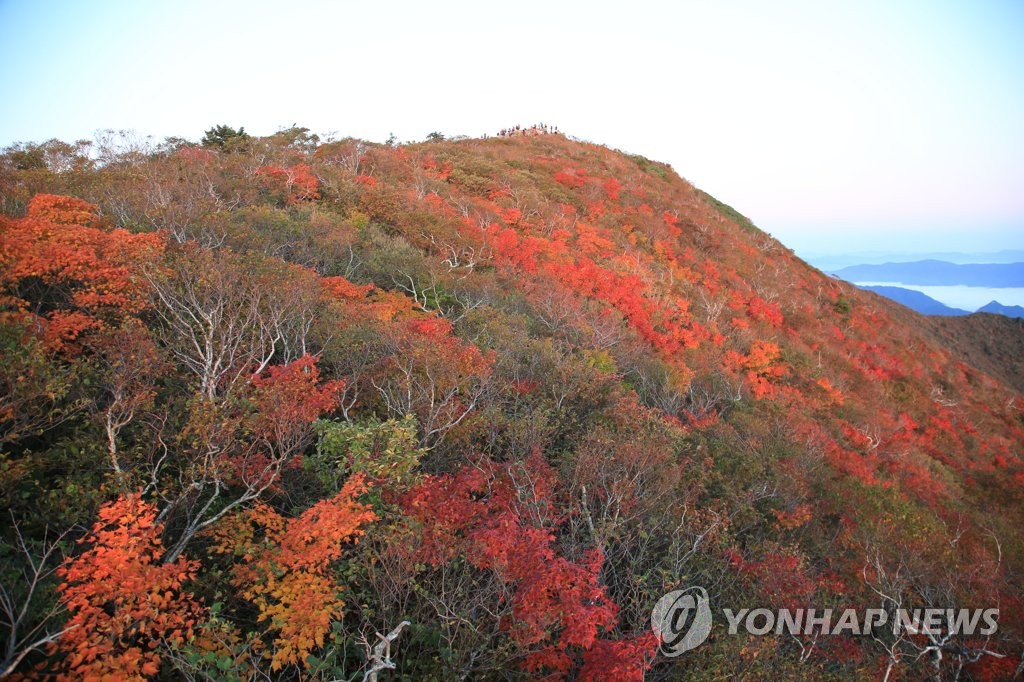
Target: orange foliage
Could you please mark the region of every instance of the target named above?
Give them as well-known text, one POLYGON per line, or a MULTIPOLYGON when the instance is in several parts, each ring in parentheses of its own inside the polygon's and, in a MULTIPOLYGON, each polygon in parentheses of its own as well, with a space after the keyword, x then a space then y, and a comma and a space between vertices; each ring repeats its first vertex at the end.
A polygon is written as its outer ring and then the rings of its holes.
POLYGON ((89 227, 95 227, 99 222, 98 207, 83 200, 74 197, 46 194, 36 194, 28 204, 26 218, 33 219, 58 225, 77 225, 89 227))
POLYGON ((46 345, 55 350, 72 350, 83 334, 104 328, 126 314, 139 312, 147 305, 148 289, 138 270, 141 265, 154 262, 163 249, 164 240, 159 234, 133 234, 120 229, 110 231, 99 228, 98 208, 75 198, 41 194, 31 200, 26 218, 15 220, 0 218, 0 306, 12 310, 11 317, 31 320, 41 329, 40 334, 46 345))
POLYGON ((821 378, 816 381, 816 383, 826 394, 831 402, 837 405, 843 405, 844 399, 842 392, 835 388, 827 378, 821 378))
POLYGON ((362 475, 352 475, 334 498, 322 500, 296 518, 288 519, 260 501, 251 509, 212 527, 213 552, 235 556, 240 560, 233 568, 233 584, 239 588, 243 597, 257 606, 261 619, 276 636, 269 656, 272 670, 277 671, 287 665, 303 665, 313 649, 323 646, 331 622, 341 616, 344 603, 339 594, 341 589, 330 577, 330 564, 340 558, 344 543, 353 543, 366 532, 362 527, 377 518, 370 506, 355 501, 367 488, 362 475))
POLYGON ((337 298, 346 299, 361 300, 370 292, 374 289, 374 285, 357 285, 340 276, 321 278, 320 283, 324 290, 337 298))
POLYGON ((66 657, 67 679, 140 679, 157 674, 160 661, 159 644, 181 644, 190 637, 203 609, 182 586, 196 571, 197 562, 182 559, 170 564, 159 563, 164 550, 160 537, 162 527, 155 523, 156 511, 153 505, 142 500, 140 494, 132 494, 102 506, 90 536, 81 541, 89 546, 85 552, 67 562, 59 571, 64 581, 59 588, 71 616, 67 625, 70 629, 59 640, 59 651, 66 657))
POLYGON ((753 395, 757 399, 764 398, 772 395, 774 388, 771 382, 786 375, 788 369, 779 362, 781 355, 781 349, 777 343, 757 339, 751 346, 746 357, 734 351, 727 351, 725 355, 726 365, 735 371, 744 370, 753 395))
POLYGON ((788 530, 793 530, 802 526, 809 522, 812 517, 812 510, 809 504, 800 504, 791 511, 781 510, 777 510, 774 512, 778 520, 779 527, 788 530))

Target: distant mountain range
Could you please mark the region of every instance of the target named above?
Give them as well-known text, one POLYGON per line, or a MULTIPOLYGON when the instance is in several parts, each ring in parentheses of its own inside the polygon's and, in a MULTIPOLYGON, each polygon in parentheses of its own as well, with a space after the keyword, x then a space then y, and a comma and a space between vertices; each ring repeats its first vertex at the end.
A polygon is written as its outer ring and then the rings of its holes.
MULTIPOLYGON (((928 315, 943 316, 964 316, 972 314, 971 311, 950 307, 918 291, 892 286, 858 285, 861 289, 874 292, 920 313, 928 315)), ((1004 305, 996 301, 991 302, 973 312, 998 314, 1013 318, 1024 318, 1024 307, 1004 305)))
POLYGON ((1024 307, 1018 306, 1006 306, 996 301, 992 301, 975 312, 985 312, 1003 315, 1014 318, 1024 318, 1024 307))
POLYGON ((969 315, 970 311, 950 307, 920 292, 893 286, 879 286, 861 285, 861 289, 875 292, 920 313, 930 315, 954 316, 969 315))
POLYGON ((1012 263, 958 264, 935 260, 924 260, 906 263, 863 264, 846 267, 836 271, 834 275, 851 282, 890 282, 915 285, 992 287, 996 288, 1011 287, 1024 287, 1024 262, 1012 263))
POLYGON ((832 272, 849 266, 865 264, 879 264, 928 260, 934 260, 957 264, 1000 264, 1024 262, 1024 250, 1005 250, 997 252, 977 253, 949 252, 938 252, 910 253, 890 251, 874 251, 840 254, 823 254, 799 253, 805 260, 823 271, 832 272))
MULTIPOLYGON (((940 316, 962 316, 977 312, 987 312, 1015 318, 1024 317, 1024 307, 1019 306, 1024 288, 1024 260, 1013 262, 957 263, 929 258, 907 262, 859 263, 831 271, 835 276, 891 299, 922 314, 940 316)), ((990 254, 991 259, 1021 254, 1015 251, 1007 251, 1000 254, 990 254)))

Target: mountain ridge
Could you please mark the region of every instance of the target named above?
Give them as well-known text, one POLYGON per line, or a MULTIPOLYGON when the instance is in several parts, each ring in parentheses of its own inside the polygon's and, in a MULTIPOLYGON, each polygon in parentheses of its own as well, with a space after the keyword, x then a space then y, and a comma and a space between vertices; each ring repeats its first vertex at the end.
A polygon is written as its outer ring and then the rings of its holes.
POLYGON ((1008 317, 1019 318, 1024 317, 1024 307, 1013 305, 1004 305, 994 300, 979 309, 975 312, 983 312, 1004 315, 1008 317))
MULTIPOLYGON (((812 268, 733 209, 685 181, 667 165, 552 134, 385 145, 350 139, 324 142, 295 127, 263 139, 224 134, 208 146, 180 143, 142 153, 129 149, 98 165, 63 148, 8 149, 0 164, 5 246, 19 257, 3 289, 32 343, 12 344, 10 369, 35 378, 72 368, 67 400, 44 382, 37 402, 63 418, 52 435, 23 435, 9 446, 19 465, 10 470, 5 501, 20 524, 89 526, 105 504, 180 502, 152 510, 168 546, 197 561, 196 599, 223 602, 215 623, 232 628, 228 647, 258 640, 291 679, 307 673, 314 648, 328 661, 361 631, 392 632, 404 619, 418 624, 394 643, 401 674, 527 678, 540 673, 596 679, 614 668, 621 678, 816 676, 835 679, 879 674, 890 661, 912 676, 933 663, 908 640, 895 660, 866 638, 832 637, 808 660, 784 637, 721 636, 679 659, 657 658, 649 629, 652 604, 683 581, 706 586, 717 605, 817 607, 850 602, 877 608, 880 582, 908 570, 906 579, 883 586, 906 601, 950 609, 963 603, 1018 603, 1023 565, 1024 428, 1018 375, 955 338, 912 311, 812 268), (274 528, 295 528, 316 538, 309 510, 328 516, 330 499, 365 521, 369 509, 351 506, 356 472, 372 490, 361 498, 380 519, 357 545, 323 551, 342 562, 350 603, 332 644, 315 622, 312 637, 281 641, 283 631, 252 628, 256 611, 287 619, 297 613, 261 591, 251 571, 293 560, 288 576, 339 591, 326 562, 303 564, 274 528), (211 379, 188 340, 192 300, 239 311, 239 321, 267 319, 251 339, 253 361, 211 379), (193 521, 208 510, 192 497, 195 472, 230 471, 216 494, 243 494, 247 463, 283 450, 294 456, 269 487, 197 536, 193 521), (111 436, 103 424, 112 399, 98 389, 140 348, 159 360, 138 394, 147 416, 111 436), (76 295, 56 296, 36 284, 39 263, 79 262, 51 256, 89 247, 99 266, 47 275, 76 295), (206 441, 230 450, 252 438, 252 452, 221 463, 206 441), (161 479, 162 442, 178 469, 161 479), (170 491, 151 495, 151 480, 170 491)), ((940 664, 998 678, 1002 659, 969 660, 978 643, 964 637, 940 664)), ((1009 614, 994 645, 1017 656, 1021 625, 1009 614)))
POLYGON ((955 285, 993 287, 1024 287, 1024 263, 958 264, 935 260, 922 260, 912 262, 856 265, 839 269, 834 274, 846 280, 856 282, 890 282, 906 284, 941 286, 951 286, 955 285))
POLYGON ((918 291, 892 286, 866 285, 860 285, 859 288, 879 294, 924 315, 942 315, 946 316, 969 315, 970 311, 950 307, 918 291))

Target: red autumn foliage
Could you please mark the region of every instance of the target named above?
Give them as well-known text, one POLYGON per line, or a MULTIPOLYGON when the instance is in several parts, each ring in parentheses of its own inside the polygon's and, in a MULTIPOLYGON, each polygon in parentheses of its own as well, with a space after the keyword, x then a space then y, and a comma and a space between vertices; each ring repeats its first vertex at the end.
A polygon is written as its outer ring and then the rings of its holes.
POLYGON ((583 187, 586 183, 587 176, 585 169, 574 169, 570 168, 555 173, 553 177, 555 181, 567 187, 575 189, 583 187))
POLYGON ((252 377, 253 399, 258 412, 252 427, 257 435, 285 443, 292 436, 295 429, 304 427, 326 412, 333 410, 337 404, 337 395, 344 385, 342 379, 321 383, 316 361, 312 356, 306 355, 288 364, 269 366, 264 373, 252 377))
POLYGON ((819 591, 838 593, 845 589, 841 581, 830 575, 815 576, 808 565, 806 556, 798 549, 794 547, 769 545, 764 548, 762 558, 755 561, 747 561, 736 551, 731 552, 732 561, 741 573, 753 580, 757 590, 769 605, 778 608, 798 609, 811 605, 819 591))
POLYGON ((297 164, 286 168, 275 166, 263 166, 257 169, 256 174, 267 179, 267 188, 273 190, 282 192, 288 203, 320 199, 319 187, 320 183, 307 164, 297 164))
POLYGON ((784 322, 783 316, 777 303, 770 303, 757 296, 752 296, 747 305, 748 313, 750 317, 758 321, 764 322, 776 329, 781 329, 784 322))
POLYGON ((597 639, 592 647, 582 654, 582 665, 576 679, 582 682, 602 682, 606 680, 614 680, 624 682, 642 682, 645 678, 645 670, 653 663, 656 649, 659 643, 657 636, 652 631, 638 636, 616 640, 597 639))
POLYGON ((614 178, 610 178, 602 183, 602 187, 608 200, 613 201, 618 201, 619 199, 622 186, 621 182, 614 178))
MULTIPOLYGON (((166 445, 170 462, 152 481, 169 501, 168 538, 214 495, 213 513, 236 498, 252 509, 216 521, 209 532, 246 531, 237 567, 202 574, 205 594, 238 590, 243 637, 230 644, 296 678, 348 600, 336 572, 357 575, 363 631, 394 625, 391 594, 410 586, 408 602, 425 627, 394 642, 393 655, 421 675, 436 661, 422 633, 435 632, 432 609, 449 593, 435 583, 465 570, 491 601, 479 631, 452 630, 450 673, 494 675, 511 661, 532 673, 587 679, 641 679, 655 643, 650 635, 620 636, 621 622, 637 623, 667 577, 679 575, 679 549, 698 552, 684 568, 712 572, 726 590, 747 596, 816 606, 841 594, 874 600, 864 565, 878 559, 915 582, 906 592, 1014 604, 1022 553, 1013 538, 1024 481, 1021 402, 983 367, 967 365, 929 335, 929 325, 806 266, 735 213, 653 162, 554 138, 384 146, 348 140, 332 154, 267 147, 266 165, 253 180, 250 155, 182 149, 168 163, 141 158, 80 173, 8 154, 0 176, 8 206, 29 208, 25 219, 0 219, 2 320, 18 323, 2 394, 33 382, 32 409, 57 407, 54 421, 30 420, 0 471, 10 489, 51 483, 63 495, 67 443, 93 439, 106 411, 138 414, 112 438, 127 480, 150 480, 148 466, 166 445), (275 252, 324 272, 354 271, 396 291, 308 272, 292 306, 264 307, 285 279, 256 277, 253 312, 274 331, 306 330, 272 351, 317 353, 252 374, 260 362, 239 362, 239 388, 224 405, 193 406, 181 392, 181 360, 164 360, 175 340, 147 308, 147 247, 159 258, 161 239, 109 229, 114 221, 175 229, 175 239, 197 239, 195 225, 226 227, 224 251, 252 252, 256 272, 275 252), (347 566, 333 551, 358 534, 331 521, 353 520, 361 511, 316 500, 330 476, 312 456, 311 421, 335 409, 357 433, 363 422, 414 414, 426 471, 455 471, 414 485, 401 520, 352 552, 367 562, 347 566), (544 461, 465 464, 474 448, 513 461, 538 443, 552 444, 570 504, 544 461), (372 549, 408 536, 394 578, 381 572, 372 549), (27 193, 44 184, 78 188, 104 202, 104 213, 77 199, 27 193), (220 492, 266 482, 277 507, 220 492), (304 229, 251 231, 249 221, 267 215, 304 229), (661 441, 630 425, 665 422, 673 435, 661 441), (112 354, 158 368, 132 375, 112 354), (276 510, 299 503, 318 513, 293 518, 276 510), (93 362, 103 367, 105 390, 91 388, 93 362), (321 180, 330 188, 330 205, 317 206, 321 180), (723 563, 720 543, 743 547, 723 563), (275 468, 304 458, 308 468, 275 468), (53 378, 72 369, 68 386, 53 378), (469 337, 497 350, 482 353, 469 337)), ((796 667, 795 642, 706 650, 718 677, 772 675, 863 675, 875 651, 832 639, 796 667)), ((895 675, 914 678, 930 663, 906 647, 895 675)), ((988 657, 971 675, 1007 676, 1010 667, 988 657)), ((104 494, 115 477, 70 472, 71 480, 104 480, 91 495, 104 494)), ((4 423, 27 411, 23 400, 0 403, 4 423)), ((124 667, 150 674, 159 663, 129 656, 124 667)), ((207 249, 190 243, 181 249, 196 263, 207 249)), ((192 283, 215 280, 211 268, 199 267, 192 283)), ((964 659, 950 648, 942 674, 964 659)), ((1008 618, 1000 626, 1011 637, 1022 629, 1008 618)), ((137 641, 106 638, 116 650, 137 641)), ((401 493, 381 490, 389 505, 401 493)), ((213 288, 231 290, 230 276, 213 288)))
POLYGON ((597 582, 603 556, 596 550, 587 551, 580 562, 572 562, 555 552, 551 525, 560 520, 554 506, 558 477, 537 452, 525 464, 504 466, 488 462, 464 468, 452 476, 430 477, 406 495, 402 507, 419 524, 420 541, 415 558, 431 565, 440 565, 461 554, 479 568, 493 571, 502 581, 513 586, 512 617, 503 625, 514 641, 527 650, 522 666, 529 672, 567 675, 575 664, 575 651, 591 652, 583 667, 592 675, 599 661, 606 661, 628 672, 624 679, 642 679, 642 672, 651 660, 645 656, 630 657, 628 653, 652 646, 651 639, 608 641, 598 645, 600 633, 614 630, 618 609, 597 582))

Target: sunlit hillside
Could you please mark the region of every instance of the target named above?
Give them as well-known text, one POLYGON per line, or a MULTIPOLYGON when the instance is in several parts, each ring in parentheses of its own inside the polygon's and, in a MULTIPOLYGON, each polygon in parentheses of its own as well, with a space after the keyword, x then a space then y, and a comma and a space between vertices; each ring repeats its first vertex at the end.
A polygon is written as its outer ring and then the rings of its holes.
POLYGON ((220 125, 200 143, 131 144, 115 137, 93 148, 56 142, 12 147, 0 157, 0 334, 0 503, 4 508, 0 629, 10 641, 3 666, 26 678, 293 679, 725 679, 1010 679, 1022 661, 1021 574, 1024 569, 1024 404, 1009 359, 993 360, 924 318, 812 268, 734 209, 689 184, 668 165, 551 133, 382 146, 350 139, 326 142, 298 127, 259 139, 220 125), (715 605, 740 608, 1000 608, 999 632, 989 638, 870 635, 821 637, 729 635, 718 621, 707 643, 675 659, 659 655, 650 612, 662 593, 691 585, 704 586, 715 605))

